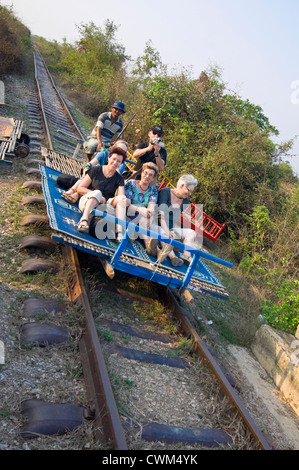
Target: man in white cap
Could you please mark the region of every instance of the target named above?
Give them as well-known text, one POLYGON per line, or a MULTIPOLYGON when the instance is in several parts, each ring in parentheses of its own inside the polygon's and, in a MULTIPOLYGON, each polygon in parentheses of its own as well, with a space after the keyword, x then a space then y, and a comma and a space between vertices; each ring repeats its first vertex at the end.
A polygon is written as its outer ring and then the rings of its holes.
POLYGON ((115 101, 110 112, 104 112, 99 116, 95 126, 87 140, 83 143, 83 147, 87 156, 88 161, 92 160, 93 153, 101 151, 102 155, 99 160, 99 164, 105 164, 108 153, 107 149, 110 147, 112 138, 118 136, 121 132, 123 128, 123 123, 120 116, 126 112, 124 103, 120 101, 115 101))

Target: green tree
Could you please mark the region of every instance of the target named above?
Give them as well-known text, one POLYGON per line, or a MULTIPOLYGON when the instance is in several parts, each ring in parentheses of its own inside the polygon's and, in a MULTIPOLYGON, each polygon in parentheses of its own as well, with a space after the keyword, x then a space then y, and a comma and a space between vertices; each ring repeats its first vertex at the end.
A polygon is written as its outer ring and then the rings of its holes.
POLYGON ((20 74, 25 72, 27 64, 28 55, 32 48, 29 29, 18 20, 13 11, 12 7, 0 6, 0 52, 1 76, 12 73, 16 73, 20 74))
POLYGON ((135 62, 135 66, 132 71, 132 74, 138 77, 140 81, 145 81, 154 77, 155 76, 160 75, 161 70, 165 70, 159 53, 153 46, 151 40, 146 43, 143 55, 138 57, 135 62))
POLYGON ((48 42, 45 42, 38 38, 36 42, 40 45, 45 56, 52 56, 51 62, 52 70, 58 72, 63 82, 71 86, 69 90, 75 96, 81 96, 81 103, 84 110, 89 112, 92 116, 96 116, 101 112, 110 108, 111 104, 117 99, 121 99, 126 92, 127 82, 125 65, 129 58, 125 53, 125 48, 117 42, 116 38, 117 26, 111 21, 107 20, 103 28, 98 27, 92 22, 86 24, 82 24, 77 27, 80 34, 80 38, 74 45, 70 44, 64 39, 61 45, 52 41, 52 48, 48 42))
POLYGON ((239 116, 244 118, 249 121, 255 122, 261 130, 265 130, 277 135, 279 134, 278 130, 270 124, 269 119, 265 116, 261 107, 253 104, 248 100, 243 100, 235 95, 226 95, 225 97, 229 108, 235 113, 239 116))

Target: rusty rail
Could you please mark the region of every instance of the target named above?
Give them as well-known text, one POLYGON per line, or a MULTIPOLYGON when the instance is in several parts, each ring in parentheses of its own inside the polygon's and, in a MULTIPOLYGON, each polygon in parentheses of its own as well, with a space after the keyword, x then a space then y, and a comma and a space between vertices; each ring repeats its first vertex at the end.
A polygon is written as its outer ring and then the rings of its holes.
POLYGON ((111 386, 93 318, 80 267, 76 250, 66 245, 63 248, 64 259, 74 270, 73 274, 69 282, 69 297, 73 304, 79 303, 83 307, 84 317, 83 322, 84 332, 80 340, 80 352, 87 391, 88 396, 94 405, 95 409, 95 431, 98 439, 103 440, 103 431, 101 430, 105 429, 106 440, 110 442, 113 448, 122 450, 127 449, 122 427, 113 394, 111 386))
MULTIPOLYGON (((64 263, 72 267, 73 273, 69 281, 69 297, 72 303, 81 305, 84 313, 83 324, 84 330, 80 343, 80 353, 85 381, 87 390, 87 394, 95 410, 95 433, 100 442, 104 440, 107 444, 108 441, 112 449, 126 450, 127 448, 120 420, 102 352, 94 322, 93 317, 81 272, 76 250, 66 245, 63 248, 64 263)), ((46 132, 50 132, 44 111, 42 115, 46 132)), ((43 100, 38 86, 39 98, 43 111, 43 100)), ((53 149, 51 139, 49 134, 48 139, 51 149, 53 149)), ((68 120, 72 116, 68 113, 68 120)))
POLYGON ((178 303, 172 290, 166 287, 166 300, 171 307, 175 314, 185 335, 193 339, 196 352, 205 359, 213 373, 217 378, 224 392, 228 397, 238 411, 257 444, 262 450, 272 450, 272 446, 268 442, 246 409, 229 382, 223 371, 212 355, 206 343, 201 339, 178 303))

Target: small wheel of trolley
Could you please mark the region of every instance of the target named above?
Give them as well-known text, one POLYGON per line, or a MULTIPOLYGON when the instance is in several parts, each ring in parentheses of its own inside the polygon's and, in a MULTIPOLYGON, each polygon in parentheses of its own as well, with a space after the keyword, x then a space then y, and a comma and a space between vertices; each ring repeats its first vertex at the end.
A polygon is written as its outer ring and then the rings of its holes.
POLYGON ((23 133, 22 133, 20 137, 21 138, 17 140, 14 153, 18 157, 24 158, 27 157, 30 151, 29 145, 30 139, 28 135, 23 133))

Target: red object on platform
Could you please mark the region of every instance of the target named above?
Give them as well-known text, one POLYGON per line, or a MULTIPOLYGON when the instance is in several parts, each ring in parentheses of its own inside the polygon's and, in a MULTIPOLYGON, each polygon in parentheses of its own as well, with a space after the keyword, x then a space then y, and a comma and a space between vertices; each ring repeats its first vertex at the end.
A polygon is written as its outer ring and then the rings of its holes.
POLYGON ((191 202, 181 215, 181 222, 185 228, 190 228, 194 230, 199 233, 201 231, 205 237, 215 242, 223 230, 226 224, 221 224, 205 213, 201 211, 191 202))

